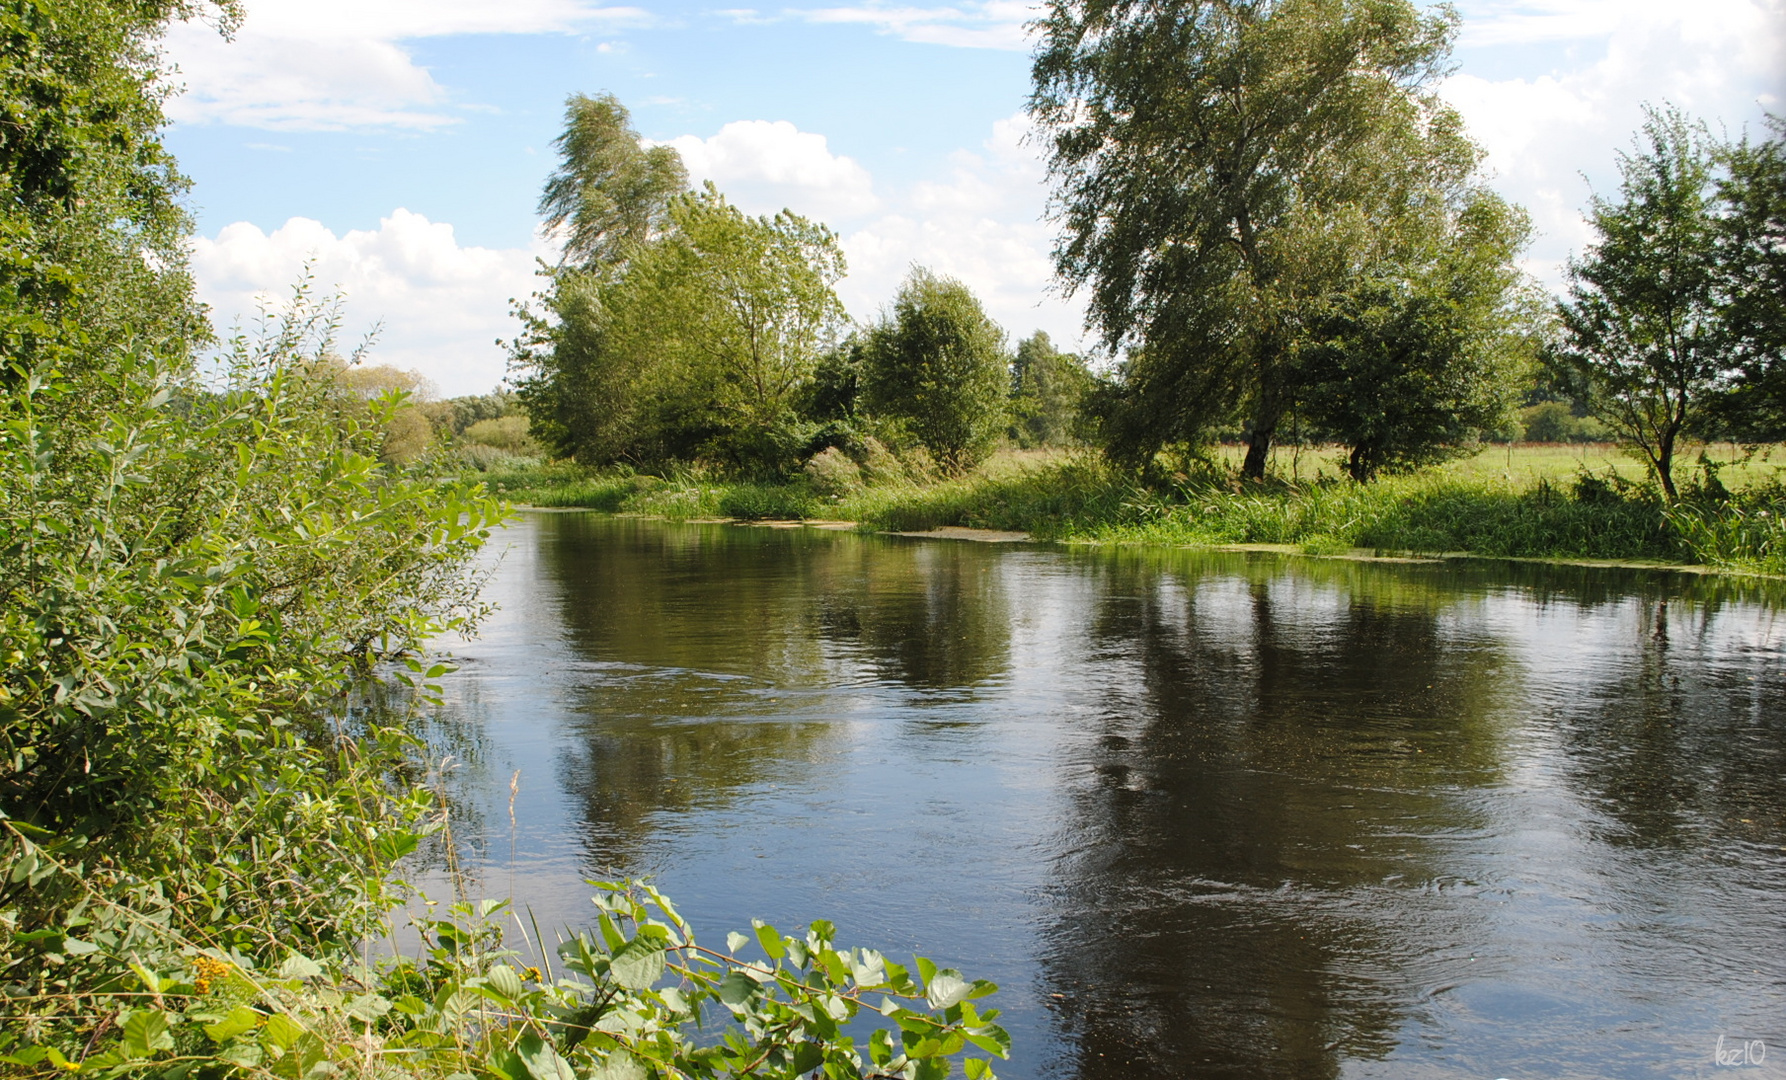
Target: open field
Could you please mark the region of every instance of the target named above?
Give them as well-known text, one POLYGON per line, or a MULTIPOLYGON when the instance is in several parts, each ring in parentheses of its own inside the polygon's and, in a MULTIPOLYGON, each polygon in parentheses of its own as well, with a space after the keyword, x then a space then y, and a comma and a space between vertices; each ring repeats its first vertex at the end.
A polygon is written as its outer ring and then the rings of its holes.
MULTIPOLYGON (((1531 485, 1545 479, 1554 484, 1568 483, 1584 472, 1602 475, 1614 473, 1631 482, 1641 482, 1647 475, 1646 465, 1611 443, 1521 443, 1486 446, 1481 453, 1434 467, 1432 473, 1466 479, 1502 480, 1531 485)), ((1720 480, 1730 488, 1774 480, 1786 472, 1786 446, 1763 446, 1752 456, 1736 443, 1689 447, 1677 456, 1677 476, 1682 480, 1700 471, 1698 461, 1701 451, 1720 465, 1720 480)), ((1302 481, 1343 475, 1344 451, 1338 447, 1281 447, 1273 451, 1271 470, 1288 480, 1302 481)), ((1220 460, 1238 470, 1245 447, 1230 444, 1219 448, 1220 460)))

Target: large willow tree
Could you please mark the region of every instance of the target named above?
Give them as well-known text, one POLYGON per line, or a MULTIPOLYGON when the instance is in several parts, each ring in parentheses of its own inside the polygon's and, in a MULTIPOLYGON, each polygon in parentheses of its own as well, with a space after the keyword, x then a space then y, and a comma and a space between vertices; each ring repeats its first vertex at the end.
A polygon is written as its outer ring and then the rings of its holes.
POLYGON ((1248 444, 1243 472, 1261 478, 1273 440, 1304 396, 1305 355, 1349 296, 1365 285, 1379 291, 1409 250, 1414 263, 1430 263, 1432 206, 1442 204, 1465 235, 1463 207, 1485 197, 1471 182, 1480 155, 1431 88, 1448 57, 1458 18, 1449 9, 1424 10, 1409 0, 1051 0, 1042 19, 1031 109, 1048 138, 1060 236, 1054 259, 1067 286, 1089 292, 1088 322, 1111 350, 1129 350, 1115 394, 1100 395, 1105 445, 1116 459, 1145 465, 1163 445, 1206 442, 1216 429, 1239 420, 1248 444))

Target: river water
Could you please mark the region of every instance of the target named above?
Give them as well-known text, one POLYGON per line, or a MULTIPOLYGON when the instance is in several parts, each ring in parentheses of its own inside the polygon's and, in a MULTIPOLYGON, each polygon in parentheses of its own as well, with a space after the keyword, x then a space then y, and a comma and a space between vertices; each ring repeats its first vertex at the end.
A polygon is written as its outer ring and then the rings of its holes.
POLYGON ((454 779, 480 890, 517 899, 546 927, 587 925, 590 876, 651 875, 710 942, 760 916, 787 932, 818 916, 837 922, 840 942, 928 956, 994 982, 1017 1048, 1001 1076, 1096 1080, 1196 1077, 1657 1077, 1786 1075, 1786 595, 1779 587, 1660 572, 1493 563, 1369 563, 1232 553, 1007 545, 537 513, 497 535, 489 597, 502 605, 475 641, 449 643, 459 659, 438 731, 462 761, 454 779))

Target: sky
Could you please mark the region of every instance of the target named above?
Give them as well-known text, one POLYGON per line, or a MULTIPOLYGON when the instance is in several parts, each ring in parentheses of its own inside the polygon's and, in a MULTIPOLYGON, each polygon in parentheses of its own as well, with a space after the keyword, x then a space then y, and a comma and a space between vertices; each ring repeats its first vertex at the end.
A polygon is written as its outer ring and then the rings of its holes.
MULTIPOLYGON (((1025 116, 1034 8, 1021 0, 871 1, 850 6, 719 8, 640 0, 638 6, 566 0, 246 0, 246 21, 231 42, 200 20, 173 28, 164 50, 183 91, 168 103, 168 143, 195 182, 193 264, 200 294, 224 331, 290 291, 308 265, 319 290, 343 296, 350 340, 378 328, 371 361, 418 371, 444 396, 489 392, 505 377, 504 339, 516 332, 509 302, 538 290, 537 259, 555 254, 537 229, 536 205, 570 93, 616 93, 644 138, 677 146, 695 180, 710 180, 749 213, 795 212, 826 222, 839 234, 850 268, 837 291, 856 320, 873 320, 915 264, 964 280, 1014 340, 1041 329, 1066 346, 1089 348, 1079 302, 1054 285, 1043 159, 1025 116)), ((1537 232, 1525 266, 1541 283, 1560 288, 1567 258, 1591 239, 1582 212, 1591 195, 1617 193, 1616 153, 1629 148, 1645 104, 1674 103, 1724 135, 1759 134, 1766 113, 1786 113, 1786 0, 1464 0, 1455 71, 1441 87, 1486 151, 1490 183, 1531 213, 1537 232)))

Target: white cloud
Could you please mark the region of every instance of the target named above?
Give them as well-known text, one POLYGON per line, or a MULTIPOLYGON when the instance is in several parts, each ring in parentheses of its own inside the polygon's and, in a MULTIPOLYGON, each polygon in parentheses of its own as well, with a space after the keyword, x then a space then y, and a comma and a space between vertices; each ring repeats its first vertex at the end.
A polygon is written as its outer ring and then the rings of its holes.
POLYGON ((840 286, 840 296, 858 320, 872 320, 889 301, 913 265, 963 280, 980 298, 988 313, 1016 339, 1042 328, 1063 348, 1081 347, 1083 304, 1052 292, 1052 227, 1042 219, 1046 203, 1043 165, 1038 151, 1025 140, 1031 125, 1022 113, 997 122, 978 152, 957 151, 948 179, 920 181, 902 195, 900 210, 882 216, 843 236, 851 274, 840 286))
POLYGON ((319 294, 342 293, 349 322, 342 344, 350 346, 363 331, 382 323, 372 361, 421 372, 447 395, 488 392, 504 375, 506 358, 494 340, 514 336, 508 298, 529 296, 537 287, 534 257, 549 254, 539 243, 531 250, 460 246, 451 226, 399 208, 372 230, 353 230, 339 236, 315 220, 294 217, 270 234, 244 221, 194 241, 192 263, 201 299, 212 306, 214 322, 222 332, 234 323, 248 324, 261 306, 284 299, 308 262, 319 294))
POLYGON ((751 120, 730 122, 708 139, 688 134, 671 140, 696 181, 712 180, 737 205, 754 213, 773 213, 785 208, 820 219, 854 216, 873 210, 878 204, 868 171, 850 157, 831 154, 825 135, 799 131, 791 122, 751 120))
POLYGON ((174 26, 166 39, 164 55, 188 90, 170 102, 167 111, 177 123, 219 123, 287 130, 336 130, 352 128, 433 129, 455 121, 448 93, 398 43, 426 37, 475 33, 566 33, 641 24, 650 18, 641 8, 602 6, 571 0, 514 0, 500 5, 474 0, 251 0, 237 40, 228 43, 202 22, 174 26))
POLYGON ((791 13, 816 23, 853 23, 869 25, 907 41, 971 48, 985 48, 1022 51, 1029 47, 1025 25, 1039 15, 1040 6, 1020 0, 979 0, 949 7, 895 7, 872 3, 857 6, 799 10, 791 13))
POLYGON ((1753 125, 1767 108, 1779 112, 1786 75, 1786 4, 1779 0, 1704 0, 1689 6, 1673 0, 1479 0, 1463 5, 1462 71, 1447 81, 1442 92, 1463 113, 1474 136, 1486 147, 1496 187, 1531 211, 1540 235, 1531 253, 1531 269, 1553 288, 1561 283, 1564 260, 1591 239, 1581 212, 1593 190, 1608 196, 1616 191, 1616 151, 1629 148, 1646 103, 1671 103, 1734 134, 1746 122, 1753 125), (1513 78, 1489 78, 1471 73, 1472 49, 1537 48, 1570 42, 1569 58, 1587 53, 1586 58, 1555 70, 1513 78))

